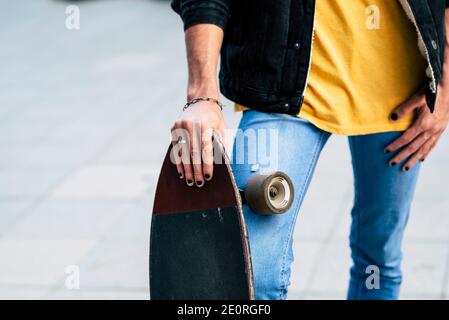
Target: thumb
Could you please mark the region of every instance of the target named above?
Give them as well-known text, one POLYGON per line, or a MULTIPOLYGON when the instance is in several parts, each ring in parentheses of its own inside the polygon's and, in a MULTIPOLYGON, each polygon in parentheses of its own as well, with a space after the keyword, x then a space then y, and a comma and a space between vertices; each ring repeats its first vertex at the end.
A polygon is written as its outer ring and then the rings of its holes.
POLYGON ((404 102, 397 107, 391 114, 390 116, 391 120, 395 121, 405 116, 416 109, 424 105, 425 105, 426 101, 425 94, 421 89, 420 91, 412 96, 404 102))

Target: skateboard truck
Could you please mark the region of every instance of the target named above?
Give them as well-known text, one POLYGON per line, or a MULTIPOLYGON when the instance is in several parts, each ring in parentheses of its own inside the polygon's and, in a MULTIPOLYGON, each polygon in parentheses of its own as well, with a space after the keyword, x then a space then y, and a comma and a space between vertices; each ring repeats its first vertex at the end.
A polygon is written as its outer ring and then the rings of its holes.
POLYGON ((248 182, 245 190, 239 190, 242 198, 242 202, 247 204, 252 211, 258 214, 265 215, 273 215, 285 213, 291 207, 294 197, 294 189, 291 179, 283 172, 278 171, 273 173, 268 173, 256 174, 251 177, 248 182))

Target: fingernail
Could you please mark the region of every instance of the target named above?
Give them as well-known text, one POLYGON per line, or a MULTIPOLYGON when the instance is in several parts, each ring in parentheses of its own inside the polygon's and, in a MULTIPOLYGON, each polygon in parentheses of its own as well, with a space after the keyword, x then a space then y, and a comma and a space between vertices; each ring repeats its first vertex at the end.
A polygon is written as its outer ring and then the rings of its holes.
POLYGON ((204 181, 196 181, 196 186, 198 187, 202 187, 204 185, 204 181))
POLYGON ((425 160, 424 158, 419 160, 422 162, 426 161, 425 160))
POLYGON ((398 163, 394 162, 391 162, 390 165, 392 167, 396 165, 398 163))
POLYGON ((184 177, 182 173, 180 173, 179 176, 180 179, 183 179, 184 177))
POLYGON ((409 171, 410 167, 408 167, 408 166, 404 168, 406 170, 404 171, 409 171))
POLYGON ((398 119, 398 115, 397 114, 393 112, 390 117, 392 119, 390 120, 396 121, 398 119))
POLYGON ((192 186, 193 185, 193 181, 189 179, 186 181, 186 182, 188 186, 192 186))
POLYGON ((208 182, 211 178, 212 177, 208 174, 207 175, 206 173, 205 178, 208 182))
POLYGON ((386 153, 390 153, 391 151, 387 149, 385 149, 384 152, 386 153))

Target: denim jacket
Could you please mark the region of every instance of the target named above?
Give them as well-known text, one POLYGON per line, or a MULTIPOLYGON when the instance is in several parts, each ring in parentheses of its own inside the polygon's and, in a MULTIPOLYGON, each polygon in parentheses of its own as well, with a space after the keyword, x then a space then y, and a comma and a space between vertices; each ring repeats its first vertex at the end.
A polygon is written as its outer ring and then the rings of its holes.
MULTIPOLYGON (((182 18, 185 30, 193 25, 201 23, 215 24, 224 30, 224 41, 221 49, 220 70, 219 74, 220 88, 223 95, 235 102, 261 111, 294 114, 298 113, 302 105, 310 67, 315 13, 315 0, 172 0, 171 6, 182 18)), ((416 28, 418 47, 428 63, 427 74, 429 81, 426 94, 429 107, 433 111, 436 98, 438 84, 442 77, 442 72, 445 44, 445 8, 449 6, 449 0, 398 0, 416 28)))

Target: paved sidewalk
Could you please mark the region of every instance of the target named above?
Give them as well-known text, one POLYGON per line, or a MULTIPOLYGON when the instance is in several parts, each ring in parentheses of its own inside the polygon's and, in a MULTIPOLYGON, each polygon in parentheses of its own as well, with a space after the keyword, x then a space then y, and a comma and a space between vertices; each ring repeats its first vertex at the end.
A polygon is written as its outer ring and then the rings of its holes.
MULTIPOLYGON (((0 271, 0 298, 105 298, 148 299, 148 239, 150 215, 158 171, 169 139, 168 127, 180 112, 186 86, 186 67, 181 20, 168 8, 167 1, 145 0, 120 1, 116 0, 79 2, 81 13, 81 30, 65 29, 65 9, 69 2, 45 0, 3 1, 0 5, 0 41, 2 45, 0 52, 0 271), (69 290, 66 286, 73 274, 69 266, 80 266, 80 289, 69 290)), ((350 262, 347 238, 352 198, 352 178, 347 141, 342 137, 332 137, 324 151, 300 214, 295 235, 295 261, 289 299, 341 299, 345 297, 350 262)), ((423 168, 405 241, 405 249, 403 298, 446 299, 449 293, 449 187, 449 139, 446 135, 423 168)), ((239 115, 228 108, 225 112, 229 127, 237 127, 239 115)))

